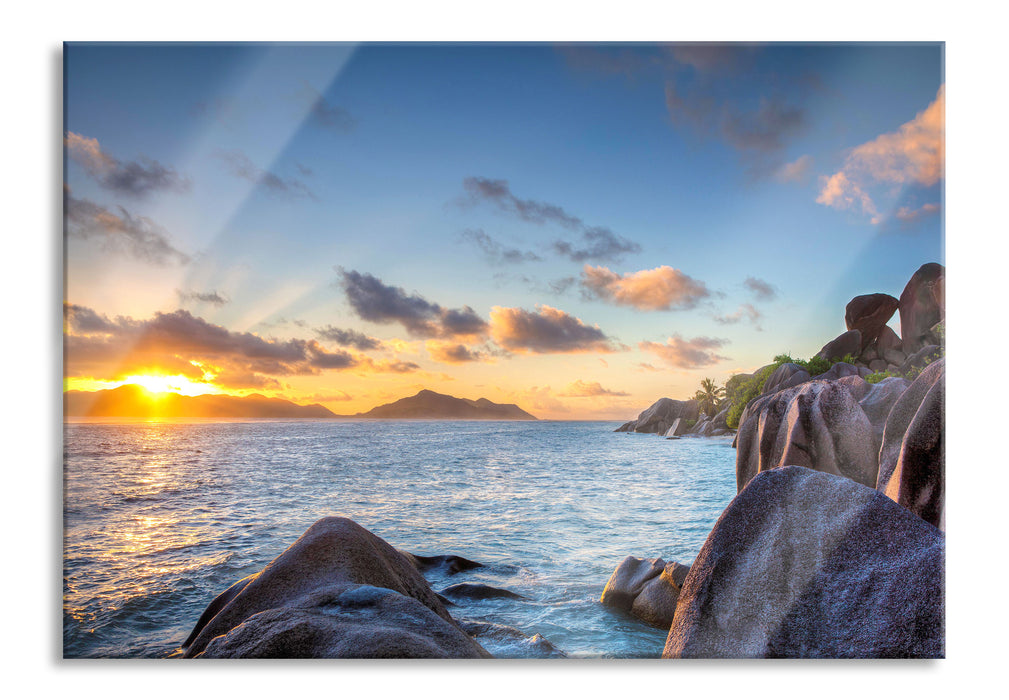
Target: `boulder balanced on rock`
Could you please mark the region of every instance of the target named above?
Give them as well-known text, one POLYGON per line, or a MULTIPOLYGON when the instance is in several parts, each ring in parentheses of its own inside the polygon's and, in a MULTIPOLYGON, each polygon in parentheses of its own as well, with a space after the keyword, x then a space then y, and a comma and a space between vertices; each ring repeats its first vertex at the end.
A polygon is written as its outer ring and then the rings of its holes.
POLYGON ((488 653, 461 630, 412 562, 380 538, 346 518, 333 517, 321 519, 259 573, 243 580, 213 601, 187 641, 185 657, 228 658, 234 657, 321 658, 347 657, 490 658, 488 653))
POLYGON ((662 656, 668 658, 738 658, 771 657, 838 658, 905 657, 940 658, 944 656, 944 533, 876 491, 844 478, 791 465, 758 474, 723 512, 702 548, 683 585, 662 656))

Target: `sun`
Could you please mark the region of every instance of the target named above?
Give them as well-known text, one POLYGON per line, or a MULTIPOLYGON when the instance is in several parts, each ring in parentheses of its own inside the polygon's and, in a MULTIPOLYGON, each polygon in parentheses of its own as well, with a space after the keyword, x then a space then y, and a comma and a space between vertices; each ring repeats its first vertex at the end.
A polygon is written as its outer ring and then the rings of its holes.
POLYGON ((123 379, 119 384, 124 385, 132 384, 140 386, 153 395, 172 393, 188 396, 194 396, 204 394, 216 394, 223 393, 221 389, 207 382, 195 382, 182 375, 163 375, 146 374, 142 375, 132 375, 123 379))

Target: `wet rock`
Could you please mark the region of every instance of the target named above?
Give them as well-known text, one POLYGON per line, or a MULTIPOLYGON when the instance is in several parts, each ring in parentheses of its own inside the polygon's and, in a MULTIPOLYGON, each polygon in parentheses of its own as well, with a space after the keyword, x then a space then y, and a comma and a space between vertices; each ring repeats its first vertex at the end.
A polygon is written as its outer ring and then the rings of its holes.
POLYGON ((476 639, 484 639, 487 644, 495 642, 495 658, 567 658, 567 655, 538 633, 529 637, 517 628, 499 624, 480 621, 463 620, 459 623, 465 632, 476 639), (504 650, 496 649, 504 643, 504 650))
POLYGON ((901 395, 893 405, 886 421, 880 452, 880 466, 876 488, 893 500, 931 524, 944 529, 944 386, 944 360, 938 360, 927 367, 901 395))
MULTIPOLYGON (((890 295, 878 293, 856 296, 848 303, 845 310, 845 323, 848 330, 859 330, 861 337, 861 350, 873 345, 884 328, 899 306, 899 300, 890 295)), ((858 355, 859 351, 852 354, 858 355)))
POLYGON ((506 589, 477 583, 462 583, 449 586, 441 591, 441 595, 451 598, 464 598, 476 600, 483 600, 499 598, 518 599, 525 599, 525 597, 506 589))
POLYGON ((732 502, 718 520, 684 582, 663 654, 667 658, 738 658, 773 657, 838 658, 910 657, 937 658, 944 657, 944 535, 932 526, 873 489, 834 475, 792 466, 760 472, 732 502))
POLYGON ((204 658, 490 658, 489 654, 455 624, 448 622, 415 598, 388 589, 356 584, 337 584, 290 602, 284 607, 266 609, 249 617, 226 633, 211 639, 200 656, 204 658))
POLYGON ((614 571, 607 583, 601 597, 601 602, 605 605, 617 608, 626 611, 630 611, 634 600, 648 582, 661 574, 665 566, 665 562, 660 558, 646 559, 628 556, 614 571))
POLYGON ((634 600, 630 610, 631 614, 651 625, 667 630, 672 622, 683 581, 689 571, 689 567, 677 562, 668 562, 664 567, 661 573, 647 582, 634 600))
POLYGON ((401 550, 397 550, 403 555, 422 573, 430 571, 439 571, 448 575, 453 575, 461 572, 483 567, 483 564, 455 555, 420 556, 401 550))
POLYGON ((903 350, 907 354, 913 354, 928 344, 928 335, 931 328, 944 318, 944 266, 937 263, 927 263, 919 268, 907 283, 899 299, 899 309, 903 350))
POLYGON ((185 656, 240 656, 244 654, 284 656, 376 656, 441 654, 486 657, 486 652, 462 632, 412 562, 380 538, 346 518, 329 517, 318 521, 298 539, 222 605, 215 604, 219 611, 208 620, 205 614, 194 630, 185 656), (359 613, 345 619, 335 619, 326 609, 361 608, 359 613), (375 641, 345 646, 340 635, 375 641), (431 629, 431 639, 418 641, 422 629, 431 629), (211 640, 223 636, 229 639, 208 650, 211 640), (431 618, 442 621, 435 626, 431 618))

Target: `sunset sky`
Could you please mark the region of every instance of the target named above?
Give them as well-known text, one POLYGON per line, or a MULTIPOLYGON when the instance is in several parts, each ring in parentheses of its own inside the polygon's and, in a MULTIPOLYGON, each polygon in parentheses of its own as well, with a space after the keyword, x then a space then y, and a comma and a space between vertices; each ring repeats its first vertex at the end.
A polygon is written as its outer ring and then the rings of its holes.
POLYGON ((549 45, 68 45, 65 49, 66 388, 94 390, 145 377, 169 375, 168 389, 266 394, 351 414, 425 389, 518 405, 541 418, 629 420, 659 397, 687 398, 707 376, 722 384, 732 373, 754 370, 782 351, 806 359, 844 329, 844 306, 854 295, 884 291, 897 297, 913 272, 924 262, 943 262, 944 86, 942 45, 549 45))

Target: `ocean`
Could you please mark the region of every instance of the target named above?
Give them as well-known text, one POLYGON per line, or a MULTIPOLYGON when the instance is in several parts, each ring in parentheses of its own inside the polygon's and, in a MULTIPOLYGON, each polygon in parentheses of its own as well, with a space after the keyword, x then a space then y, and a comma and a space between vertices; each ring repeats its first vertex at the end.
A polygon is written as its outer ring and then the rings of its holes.
MULTIPOLYGON (((598 603, 612 570, 628 555, 692 563, 716 519, 735 494, 735 455, 730 438, 662 439, 654 435, 613 433, 619 422, 553 422, 317 421, 164 423, 66 423, 64 431, 63 657, 172 658, 212 598, 236 581, 260 570, 322 516, 347 516, 398 548, 420 555, 456 554, 486 565, 457 575, 429 575, 435 591, 464 581, 506 588, 524 597, 465 602, 449 610, 456 619, 508 624, 529 636, 539 633, 570 657, 642 658, 660 656, 667 633, 598 603)), ((495 656, 523 657, 528 647, 510 640, 478 639, 495 656)))

